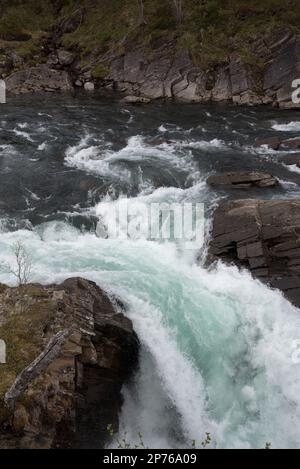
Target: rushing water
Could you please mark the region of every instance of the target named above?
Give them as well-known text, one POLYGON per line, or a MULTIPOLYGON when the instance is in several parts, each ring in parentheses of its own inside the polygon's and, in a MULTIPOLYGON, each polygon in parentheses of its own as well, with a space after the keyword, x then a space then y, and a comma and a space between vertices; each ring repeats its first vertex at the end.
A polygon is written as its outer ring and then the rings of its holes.
MULTIPOLYGON (((101 239, 95 235, 95 227, 104 205, 113 208, 118 199, 127 196, 131 202, 204 202, 208 219, 219 200, 225 196, 238 197, 288 198, 300 196, 299 175, 294 167, 288 168, 278 161, 279 153, 253 147, 256 136, 298 136, 300 121, 294 113, 262 109, 166 104, 153 104, 143 107, 130 107, 108 98, 85 95, 74 97, 52 95, 47 98, 39 97, 14 100, 0 107, 0 252, 2 261, 13 262, 12 245, 18 239, 24 243, 34 259, 33 281, 47 283, 78 275, 91 279, 121 300, 133 322, 142 344, 140 366, 134 380, 125 387, 121 425, 133 445, 140 431, 147 447, 190 447, 193 439, 201 441, 207 431, 211 433, 214 447, 264 447, 267 441, 274 447, 300 447, 300 367, 292 359, 294 341, 300 339, 300 314, 278 292, 272 291, 251 278, 249 274, 221 264, 209 271, 196 262, 200 252, 178 250, 172 242, 161 244, 146 239, 134 240, 101 239), (211 190, 204 181, 213 171, 252 169, 269 171, 280 179, 281 185, 278 189, 224 192, 211 190), (163 138, 154 146, 150 140, 163 138)), ((0 282, 13 281, 2 271, 0 282)))

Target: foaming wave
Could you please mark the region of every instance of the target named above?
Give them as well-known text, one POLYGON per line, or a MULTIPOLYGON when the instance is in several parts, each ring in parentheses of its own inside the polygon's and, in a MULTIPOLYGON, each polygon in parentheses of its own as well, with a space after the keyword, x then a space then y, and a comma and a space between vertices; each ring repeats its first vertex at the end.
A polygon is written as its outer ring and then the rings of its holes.
MULTIPOLYGON (((32 254, 34 263, 33 280, 45 283, 62 280, 71 276, 80 275, 95 281, 112 295, 119 297, 126 306, 126 313, 132 319, 142 345, 142 354, 150 354, 153 366, 143 368, 143 373, 137 376, 133 388, 126 388, 124 412, 121 418, 129 434, 133 436, 138 427, 145 434, 145 446, 156 447, 160 440, 170 447, 189 446, 192 439, 201 439, 206 431, 211 432, 215 447, 263 448, 268 441, 273 447, 298 448, 300 439, 300 376, 297 365, 292 361, 293 343, 300 335, 300 312, 284 299, 281 294, 252 279, 249 274, 219 263, 215 268, 208 271, 195 264, 188 255, 179 254, 172 243, 163 246, 143 240, 138 243, 128 240, 103 240, 92 234, 83 234, 68 225, 51 222, 34 231, 20 231, 13 233, 2 233, 0 237, 0 251, 4 261, 14 262, 10 246, 15 240, 21 239, 32 254), (168 406, 172 407, 172 417, 168 425, 161 425, 155 436, 155 428, 160 416, 168 413, 168 406), (146 381, 149 387, 147 392, 141 396, 146 381), (174 421, 179 432, 174 437, 174 421), (138 404, 130 409, 130 401, 138 404), (150 404, 154 399, 156 406, 150 404)), ((0 272, 0 282, 10 280, 0 272)))
MULTIPOLYGON (((191 153, 182 151, 175 142, 166 142, 156 145, 146 142, 142 136, 134 136, 129 138, 126 146, 118 151, 113 151, 109 148, 109 144, 95 145, 90 145, 90 136, 85 136, 78 145, 68 148, 66 152, 65 162, 70 166, 96 174, 113 178, 117 178, 125 181, 129 180, 132 174, 132 169, 128 166, 123 165, 134 163, 142 165, 149 163, 162 163, 161 171, 166 173, 172 169, 178 169, 182 173, 190 174, 193 179, 196 179, 198 175, 194 165, 191 153)), ((141 188, 143 188, 144 181, 142 181, 141 188)), ((175 176, 170 174, 173 178, 175 176)))
POLYGON ((272 129, 279 131, 288 132, 295 132, 300 131, 300 121, 291 121, 290 123, 286 124, 276 124, 272 125, 272 129))
POLYGON ((225 150, 227 147, 224 141, 220 139, 215 138, 210 141, 200 140, 202 141, 185 141, 181 142, 182 147, 187 147, 195 149, 202 149, 208 151, 213 151, 216 149, 221 149, 225 150))

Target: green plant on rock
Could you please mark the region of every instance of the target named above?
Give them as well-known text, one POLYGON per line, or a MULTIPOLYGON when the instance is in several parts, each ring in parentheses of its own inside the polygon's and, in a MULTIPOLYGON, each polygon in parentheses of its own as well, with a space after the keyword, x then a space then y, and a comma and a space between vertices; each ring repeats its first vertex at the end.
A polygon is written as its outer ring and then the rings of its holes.
POLYGON ((110 68, 108 64, 98 64, 92 69, 91 74, 92 72, 92 77, 97 80, 104 80, 108 75, 110 71, 110 68))

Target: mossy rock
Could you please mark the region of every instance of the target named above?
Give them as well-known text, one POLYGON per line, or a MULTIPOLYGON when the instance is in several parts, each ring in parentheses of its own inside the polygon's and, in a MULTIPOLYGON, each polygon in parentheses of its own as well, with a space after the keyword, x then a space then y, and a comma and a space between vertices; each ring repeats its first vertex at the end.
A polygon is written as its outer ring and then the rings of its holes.
POLYGON ((10 297, 2 299, 1 306, 4 312, 3 317, 4 321, 0 327, 0 338, 6 342, 6 358, 7 364, 0 364, 0 401, 15 380, 18 374, 36 358, 42 350, 44 346, 45 331, 54 318, 57 304, 50 296, 47 291, 40 286, 36 285, 29 285, 20 289, 12 289, 10 297))

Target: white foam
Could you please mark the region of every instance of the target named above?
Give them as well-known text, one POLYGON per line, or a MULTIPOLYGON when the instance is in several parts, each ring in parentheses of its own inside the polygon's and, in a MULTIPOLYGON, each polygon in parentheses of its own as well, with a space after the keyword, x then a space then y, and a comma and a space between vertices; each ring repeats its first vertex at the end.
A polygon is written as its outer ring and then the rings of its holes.
POLYGON ((296 164, 292 165, 287 165, 283 164, 283 166, 285 166, 289 171, 293 172, 298 173, 300 174, 300 169, 296 164))
POLYGON ((182 147, 187 147, 197 149, 202 149, 208 151, 213 151, 216 149, 226 149, 227 147, 224 141, 220 139, 215 138, 209 141, 202 140, 198 141, 185 141, 181 142, 182 147))
POLYGON ((38 151, 42 151, 46 150, 47 146, 47 142, 44 142, 38 146, 38 151))
MULTIPOLYGON (((196 178, 197 176, 191 153, 182 152, 176 142, 164 143, 155 146, 147 143, 142 136, 137 135, 129 138, 125 147, 117 151, 112 151, 106 143, 98 146, 90 145, 90 136, 84 137, 78 145, 67 148, 65 162, 70 166, 96 174, 128 181, 131 175, 130 169, 124 168, 123 161, 141 163, 162 161, 165 171, 169 168, 177 168, 186 174, 190 173, 191 177, 196 178)), ((145 181, 141 181, 140 189, 142 189, 145 181)))
MULTIPOLYGON (((300 435, 300 379, 299 366, 292 361, 293 341, 300 336, 300 312, 283 299, 282 295, 251 279, 250 274, 219 264, 214 270, 208 271, 194 264, 188 256, 180 254, 172 244, 161 245, 142 240, 137 243, 129 240, 102 240, 91 234, 83 234, 66 224, 50 222, 34 232, 22 231, 0 234, 0 250, 4 261, 13 262, 10 246, 16 239, 21 239, 34 257, 33 280, 47 283, 78 275, 90 278, 121 298, 127 306, 127 313, 133 320, 144 350, 151 354, 155 367, 144 371, 148 374, 149 392, 142 397, 149 403, 142 402, 134 408, 134 416, 128 411, 124 418, 129 433, 133 435, 139 422, 147 437, 145 446, 156 444, 153 428, 159 417, 158 413, 170 402, 177 417, 178 432, 185 436, 178 445, 187 444, 192 439, 202 439, 205 431, 210 431, 216 447, 264 447, 269 440, 273 447, 299 447, 300 435), (151 407, 151 399, 158 400, 157 406, 151 407), (153 372, 156 384, 151 386, 153 372), (157 391, 157 382, 162 384, 157 391)), ((175 445, 173 427, 163 425, 156 438, 170 445, 175 445)), ((134 390, 128 390, 127 398, 135 400, 134 390)), ((0 281, 5 282, 10 279, 0 272, 0 281)), ((142 386, 138 376, 136 386, 142 386)))
POLYGON ((300 121, 291 121, 290 123, 286 124, 276 124, 272 125, 272 129, 279 131, 288 132, 296 132, 300 131, 300 121))
POLYGON ((18 136, 22 137, 26 140, 30 142, 34 142, 34 141, 31 137, 28 132, 17 130, 19 129, 14 129, 12 132, 16 134, 18 136))

